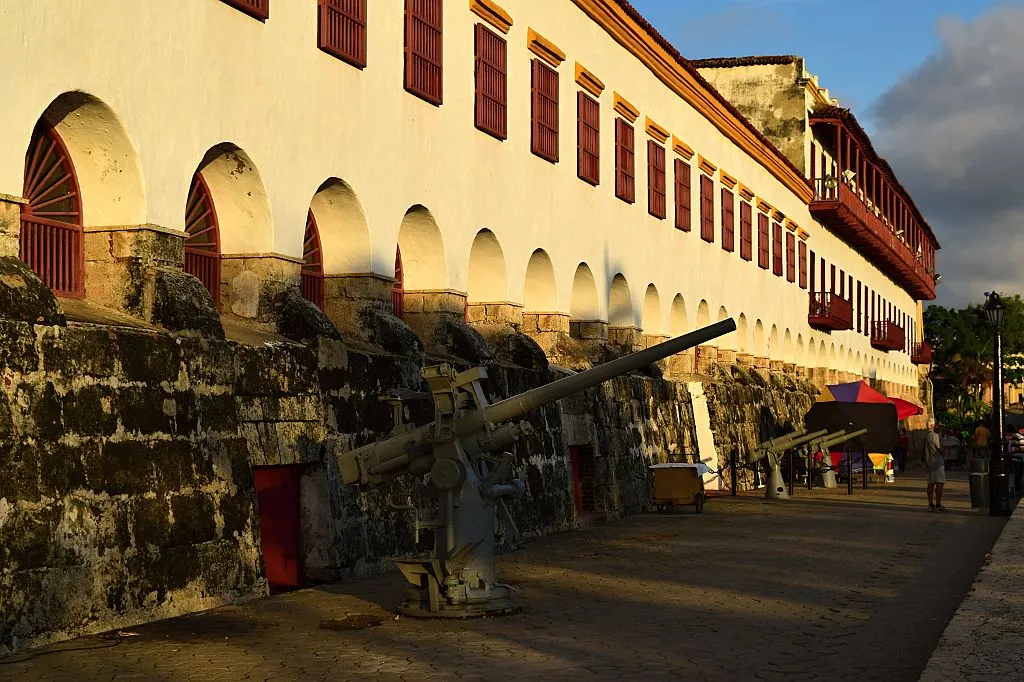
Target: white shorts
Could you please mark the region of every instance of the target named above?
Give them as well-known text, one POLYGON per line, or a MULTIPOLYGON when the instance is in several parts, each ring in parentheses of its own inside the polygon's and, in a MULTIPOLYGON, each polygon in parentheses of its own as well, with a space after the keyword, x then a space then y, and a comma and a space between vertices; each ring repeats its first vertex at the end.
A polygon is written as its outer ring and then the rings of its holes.
POLYGON ((938 467, 940 468, 934 470, 930 469, 927 470, 927 482, 930 484, 945 484, 945 471, 944 464, 938 467))

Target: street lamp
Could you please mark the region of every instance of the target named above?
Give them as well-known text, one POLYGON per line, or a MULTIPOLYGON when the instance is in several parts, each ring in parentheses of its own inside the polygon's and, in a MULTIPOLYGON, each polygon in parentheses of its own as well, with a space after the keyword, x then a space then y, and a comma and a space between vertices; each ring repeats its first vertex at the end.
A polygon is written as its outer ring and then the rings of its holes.
POLYGON ((984 307, 985 314, 994 333, 993 420, 993 440, 991 446, 990 473, 990 515, 997 516, 1009 515, 1012 511, 1008 491, 1008 478, 1005 472, 1004 438, 1003 389, 1001 329, 1005 307, 997 292, 985 292, 987 301, 984 307))

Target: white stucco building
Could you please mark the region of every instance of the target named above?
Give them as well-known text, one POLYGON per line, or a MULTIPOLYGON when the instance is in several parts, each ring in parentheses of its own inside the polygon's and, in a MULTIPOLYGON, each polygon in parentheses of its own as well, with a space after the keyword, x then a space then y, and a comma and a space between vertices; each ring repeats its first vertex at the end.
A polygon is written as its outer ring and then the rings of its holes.
POLYGON ((362 305, 395 306, 414 330, 425 330, 432 315, 464 316, 472 325, 515 324, 550 348, 550 335, 571 334, 633 345, 732 316, 739 329, 703 355, 802 373, 824 381, 865 375, 912 397, 925 351, 921 346, 921 300, 934 297, 936 240, 916 207, 850 114, 838 108, 792 58, 690 64, 622 0, 357 0, 181 0, 171 3, 130 0, 0 2, 0 63, 6 66, 0 125, 0 249, 22 255, 74 310, 101 308, 145 320, 148 292, 129 268, 184 267, 205 282, 224 316, 260 323, 259 292, 299 283, 345 334, 359 335, 353 311, 362 305), (798 133, 782 133, 754 114, 769 89, 793 89, 798 133), (734 86, 740 73, 763 84, 751 94, 734 86))

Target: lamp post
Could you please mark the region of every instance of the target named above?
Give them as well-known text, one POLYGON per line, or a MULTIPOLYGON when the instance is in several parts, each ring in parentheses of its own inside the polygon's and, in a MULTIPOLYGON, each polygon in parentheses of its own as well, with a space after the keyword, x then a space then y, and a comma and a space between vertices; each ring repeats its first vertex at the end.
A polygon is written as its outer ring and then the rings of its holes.
POLYGON ((1001 327, 1005 306, 996 292, 986 292, 987 300, 984 310, 994 335, 993 392, 993 422, 990 467, 990 515, 997 516, 1008 515, 1012 512, 1009 499, 1007 474, 1005 474, 1003 394, 1001 327))

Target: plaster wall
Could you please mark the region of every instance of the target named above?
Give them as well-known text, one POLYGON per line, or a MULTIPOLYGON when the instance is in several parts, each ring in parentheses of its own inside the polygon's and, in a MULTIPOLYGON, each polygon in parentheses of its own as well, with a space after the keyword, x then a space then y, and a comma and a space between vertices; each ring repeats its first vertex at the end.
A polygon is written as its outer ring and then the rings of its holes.
MULTIPOLYGON (((245 173, 218 176, 236 187, 222 240, 227 253, 277 253, 300 258, 307 210, 319 188, 332 178, 343 179, 348 203, 336 221, 320 221, 328 275, 356 270, 391 277, 400 228, 410 207, 425 206, 441 237, 418 251, 426 261, 414 289, 468 292, 470 300, 486 301, 499 284, 476 298, 471 290, 471 249, 478 231, 487 228, 499 244, 507 276, 505 301, 522 305, 528 263, 538 247, 551 259, 555 291, 543 297, 545 312, 571 313, 577 264, 588 262, 598 293, 593 317, 608 321, 613 279, 623 276, 636 324, 662 329, 678 296, 691 316, 702 300, 734 317, 742 312, 795 341, 768 348, 772 360, 798 360, 795 339, 833 342, 806 326, 807 292, 720 248, 720 177, 715 173, 715 243, 700 240, 697 156, 692 159, 694 231, 682 232, 647 213, 645 119, 649 117, 808 231, 808 245, 907 309, 914 303, 893 282, 813 222, 804 203, 662 82, 570 1, 508 0, 502 4, 515 21, 508 35, 508 140, 501 142, 473 128, 473 29, 480 19, 459 1, 444 4, 444 104, 437 108, 403 90, 403 3, 398 0, 368 2, 368 67, 359 71, 316 48, 316 0, 274 1, 269 21, 258 22, 218 0, 166 4, 113 0, 68 4, 60 0, 41 0, 7 7, 0 31, 0 64, 32 65, 4 71, 6 105, 0 111, 0 192, 19 196, 26 148, 36 119, 63 93, 84 91, 116 115, 70 111, 79 129, 71 154, 78 168, 95 179, 82 183, 85 224, 148 223, 180 230, 192 174, 223 152, 237 155, 245 173), (560 66, 560 161, 554 165, 530 153, 530 28, 556 44, 568 57, 560 66), (594 187, 576 178, 576 61, 605 81, 601 104, 601 185, 594 187), (616 91, 637 107, 637 203, 629 204, 614 198, 613 95, 616 91), (657 290, 661 322, 644 304, 650 284, 657 290), (109 155, 95 154, 108 138, 109 155)), ((846 341, 898 380, 913 370, 906 355, 873 352, 864 336, 846 341)), ((727 336, 718 344, 735 350, 741 343, 727 336)))

